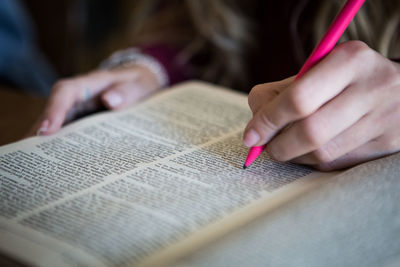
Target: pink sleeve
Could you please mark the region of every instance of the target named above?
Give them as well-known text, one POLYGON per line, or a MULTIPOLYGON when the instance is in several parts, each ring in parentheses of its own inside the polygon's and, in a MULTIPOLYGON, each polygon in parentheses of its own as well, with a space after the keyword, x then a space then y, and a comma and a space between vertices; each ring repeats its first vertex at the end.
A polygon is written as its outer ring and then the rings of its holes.
POLYGON ((152 45, 145 45, 139 47, 142 52, 147 54, 151 56, 156 59, 159 63, 163 65, 169 77, 170 85, 189 79, 190 77, 187 72, 187 66, 184 64, 178 62, 177 58, 178 52, 179 54, 179 49, 163 44, 156 44, 152 45))

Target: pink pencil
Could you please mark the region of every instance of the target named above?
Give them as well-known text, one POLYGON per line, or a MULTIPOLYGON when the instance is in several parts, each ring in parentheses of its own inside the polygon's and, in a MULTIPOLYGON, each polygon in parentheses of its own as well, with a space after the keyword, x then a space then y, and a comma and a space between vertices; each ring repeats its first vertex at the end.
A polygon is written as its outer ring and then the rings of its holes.
MULTIPOLYGON (((295 79, 296 80, 303 76, 306 72, 316 64, 325 56, 332 50, 351 21, 361 7, 365 0, 347 0, 347 1, 330 26, 325 34, 319 43, 308 58, 305 63, 296 76, 295 79)), ((266 146, 267 145, 257 146, 251 148, 249 152, 243 167, 245 169, 262 153, 266 146)))

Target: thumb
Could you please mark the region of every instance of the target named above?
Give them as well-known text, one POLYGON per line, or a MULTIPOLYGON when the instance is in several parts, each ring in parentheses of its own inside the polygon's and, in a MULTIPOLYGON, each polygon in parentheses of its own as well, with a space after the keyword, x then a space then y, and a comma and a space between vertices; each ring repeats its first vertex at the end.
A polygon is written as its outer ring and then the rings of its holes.
POLYGON ((262 106, 270 102, 277 96, 285 89, 287 88, 294 79, 294 77, 290 77, 280 81, 261 84, 254 86, 251 90, 248 97, 248 102, 249 106, 253 113, 253 114, 257 113, 262 106))
POLYGON ((275 125, 270 118, 271 107, 274 113, 278 112, 273 108, 273 103, 277 101, 278 96, 294 81, 294 75, 284 80, 276 82, 261 84, 254 87, 251 91, 248 99, 249 105, 253 113, 253 117, 249 122, 246 127, 243 134, 243 143, 248 147, 265 145, 284 125, 275 125))

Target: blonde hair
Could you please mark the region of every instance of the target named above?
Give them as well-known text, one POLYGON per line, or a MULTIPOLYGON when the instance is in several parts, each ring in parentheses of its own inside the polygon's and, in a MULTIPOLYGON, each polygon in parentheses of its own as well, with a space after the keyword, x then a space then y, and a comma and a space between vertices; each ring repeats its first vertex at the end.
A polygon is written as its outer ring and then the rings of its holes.
POLYGON ((254 43, 251 20, 244 15, 235 4, 236 0, 183 0, 168 1, 165 5, 161 5, 158 0, 146 0, 139 3, 134 16, 133 25, 135 39, 147 43, 158 42, 181 46, 181 52, 176 59, 180 65, 190 61, 195 63, 190 65, 190 71, 202 79, 228 86, 245 82, 247 77, 243 62, 254 43))
MULTIPOLYGON (((167 1, 153 0, 145 0, 138 3, 134 17, 133 24, 135 39, 146 43, 168 43, 180 47, 182 51, 177 58, 180 63, 191 62, 192 72, 199 78, 222 85, 239 87, 244 84, 247 78, 246 71, 246 61, 249 51, 256 48, 254 25, 252 19, 244 14, 238 6, 238 0, 171 0, 167 1)), ((367 0, 341 41, 353 39, 362 40, 385 56, 398 57, 400 52, 399 32, 400 10, 400 0, 367 0)), ((325 31, 345 0, 326 0, 321 3, 319 11, 314 19, 313 35, 315 44, 325 31)), ((308 4, 309 0, 299 0, 297 12, 301 13, 304 7, 308 4)), ((246 4, 257 6, 257 0, 247 0, 246 4)), ((298 51, 299 55, 305 55, 304 51, 298 51)), ((300 60, 304 60, 304 56, 299 56, 300 60)), ((303 46, 295 45, 301 50, 303 46)), ((296 20, 291 24, 296 24, 296 20)))
MULTIPOLYGON (((400 57, 400 41, 399 37, 400 23, 400 1, 396 0, 367 0, 354 19, 341 39, 341 41, 354 40, 361 40, 368 44, 370 47, 379 52, 386 57, 392 58, 396 58, 400 57)), ((344 4, 345 0, 330 0, 324 2, 319 11, 316 19, 316 23, 314 23, 315 41, 318 41, 322 36, 329 25, 330 22, 334 17, 338 9, 344 4)))

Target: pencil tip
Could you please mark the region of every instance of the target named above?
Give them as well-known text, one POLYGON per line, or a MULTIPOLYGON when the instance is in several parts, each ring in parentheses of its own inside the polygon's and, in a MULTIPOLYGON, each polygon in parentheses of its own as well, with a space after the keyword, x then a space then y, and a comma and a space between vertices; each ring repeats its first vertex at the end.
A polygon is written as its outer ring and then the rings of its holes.
POLYGON ((244 169, 248 168, 247 167, 244 163, 243 168, 244 169))

